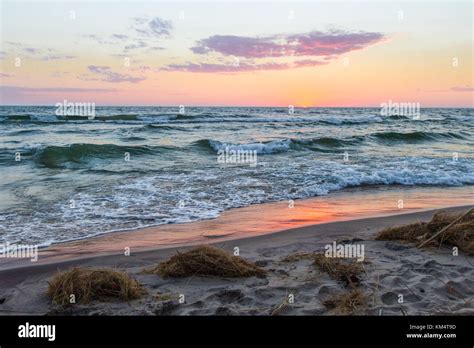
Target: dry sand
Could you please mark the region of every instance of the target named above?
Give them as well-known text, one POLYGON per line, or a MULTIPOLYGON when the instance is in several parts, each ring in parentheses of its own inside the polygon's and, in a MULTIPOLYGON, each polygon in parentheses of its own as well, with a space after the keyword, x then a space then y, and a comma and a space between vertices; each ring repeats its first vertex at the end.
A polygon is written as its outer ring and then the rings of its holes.
MULTIPOLYGON (((176 247, 132 253, 130 256, 120 255, 97 256, 87 257, 87 241, 83 245, 83 259, 52 261, 35 264, 22 262, 6 264, 8 268, 0 271, 0 315, 15 314, 138 315, 271 315, 326 315, 335 314, 322 303, 332 296, 347 293, 347 286, 318 270, 309 259, 283 262, 284 257, 292 254, 306 252, 323 252, 325 245, 335 242, 363 244, 365 249, 364 271, 359 287, 367 297, 368 305, 357 310, 353 314, 370 315, 393 315, 474 314, 474 258, 461 253, 457 256, 453 256, 451 247, 421 250, 399 242, 374 241, 375 233, 385 227, 420 221, 429 221, 436 210, 422 212, 338 222, 303 227, 266 235, 215 243, 219 247, 231 252, 238 246, 241 257, 254 262, 268 272, 265 277, 226 279, 203 277, 195 277, 176 279, 164 279, 154 274, 141 274, 142 270, 167 259, 176 253, 176 247), (86 305, 74 305, 67 309, 52 306, 46 296, 48 282, 56 271, 68 269, 73 266, 104 267, 125 271, 144 285, 148 293, 140 299, 129 302, 116 301, 103 303, 94 302, 86 305), (294 296, 294 303, 284 303, 290 293, 294 296), (184 295, 185 303, 179 303, 179 295, 184 295), (403 303, 398 303, 399 295, 403 295, 403 303)), ((468 206, 446 209, 450 211, 466 211, 468 206)), ((182 247, 178 250, 186 250, 190 247, 182 247)))

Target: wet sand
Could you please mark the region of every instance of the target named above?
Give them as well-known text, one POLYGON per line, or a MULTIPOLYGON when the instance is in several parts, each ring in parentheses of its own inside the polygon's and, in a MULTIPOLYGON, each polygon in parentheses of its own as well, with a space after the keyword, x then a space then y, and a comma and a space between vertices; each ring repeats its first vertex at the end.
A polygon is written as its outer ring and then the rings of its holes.
MULTIPOLYGON (((114 232, 76 241, 54 244, 40 251, 38 264, 124 253, 125 250, 130 250, 132 254, 142 251, 162 249, 172 247, 222 242, 257 236, 261 236, 292 229, 328 223, 425 211, 438 208, 473 204, 474 187, 446 188, 410 188, 386 187, 382 186, 371 190, 352 189, 310 199, 261 204, 225 211, 218 218, 189 223, 162 225, 121 232, 114 232)), ((0 259, 0 269, 31 265, 30 260, 8 259, 0 259)))

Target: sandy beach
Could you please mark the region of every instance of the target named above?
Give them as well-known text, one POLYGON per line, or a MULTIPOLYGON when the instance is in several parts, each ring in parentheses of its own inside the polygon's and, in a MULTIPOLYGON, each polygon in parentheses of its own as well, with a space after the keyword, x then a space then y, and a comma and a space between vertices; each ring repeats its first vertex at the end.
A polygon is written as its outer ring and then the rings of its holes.
MULTIPOLYGON (((365 253, 359 287, 368 300, 366 306, 351 314, 362 315, 428 315, 441 314, 474 315, 474 259, 460 251, 456 257, 450 247, 420 249, 404 243, 375 240, 375 234, 384 228, 422 221, 429 221, 439 209, 427 211, 309 225, 285 230, 276 233, 228 240, 209 239, 215 246, 231 253, 237 248, 241 257, 254 263, 266 271, 264 276, 241 278, 223 278, 211 277, 163 278, 154 274, 143 274, 143 270, 168 259, 178 251, 182 252, 191 249, 193 244, 203 244, 200 240, 185 246, 174 246, 133 252, 128 256, 121 254, 102 255, 87 253, 88 241, 76 242, 74 258, 59 252, 60 258, 46 257, 43 262, 32 263, 19 261, 3 263, 0 273, 0 313, 4 315, 41 314, 112 315, 326 315, 337 314, 325 303, 331 297, 348 291, 342 283, 315 267, 310 260, 291 256, 304 253, 323 252, 326 245, 333 243, 363 245, 365 253), (142 284, 147 292, 142 298, 127 302, 122 301, 96 302, 64 308, 52 305, 46 294, 48 283, 56 272, 70 269, 75 266, 116 269, 125 272, 142 284), (290 304, 287 300, 289 294, 293 299, 290 304)), ((462 213, 473 206, 458 206, 443 210, 462 213)), ((62 246, 55 246, 56 253, 62 246)))

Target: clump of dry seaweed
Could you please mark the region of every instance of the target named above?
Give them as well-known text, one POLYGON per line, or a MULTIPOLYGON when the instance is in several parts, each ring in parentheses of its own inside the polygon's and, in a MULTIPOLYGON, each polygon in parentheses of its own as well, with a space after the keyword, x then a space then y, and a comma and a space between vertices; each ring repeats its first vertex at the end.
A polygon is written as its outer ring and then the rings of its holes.
POLYGON ((455 213, 450 213, 443 211, 436 213, 429 222, 420 222, 412 224, 386 228, 378 233, 376 240, 397 240, 412 243, 416 243, 418 247, 429 246, 439 246, 444 244, 454 246, 470 255, 474 255, 474 209, 471 209, 463 214, 455 213))
POLYGON ((354 314, 366 308, 367 308, 368 300, 364 293, 358 288, 354 288, 349 292, 333 296, 323 302, 326 307, 332 311, 332 314, 343 315, 354 314))
POLYGON ((330 275, 334 279, 342 281, 347 285, 357 285, 360 281, 359 275, 365 270, 360 262, 346 260, 327 257, 323 254, 314 254, 314 260, 313 264, 317 266, 321 271, 325 272, 330 275))
POLYGON ((49 283, 47 294, 53 304, 65 306, 75 303, 87 303, 94 300, 103 301, 116 299, 127 300, 132 300, 141 297, 144 291, 141 285, 136 280, 129 277, 126 273, 118 271, 105 269, 93 269, 77 267, 69 270, 57 273, 49 283), (74 302, 70 302, 73 294, 74 302))
POLYGON ((170 277, 209 276, 216 277, 243 277, 260 276, 266 274, 265 270, 248 261, 238 256, 234 256, 220 249, 210 246, 200 246, 187 252, 181 253, 179 252, 168 260, 159 264, 155 267, 145 270, 144 273, 150 273, 159 275, 165 278, 170 277))
MULTIPOLYGON (((362 290, 358 287, 360 284, 360 275, 364 270, 363 263, 352 260, 341 258, 328 257, 324 254, 315 252, 309 253, 299 253, 288 255, 280 261, 285 262, 297 262, 303 260, 312 260, 314 265, 318 267, 321 271, 326 273, 333 278, 344 283, 350 289, 342 294, 334 295, 322 303, 331 310, 330 314, 343 315, 353 314, 366 308, 368 301, 366 296, 362 290)), ((274 313, 279 313, 289 305, 285 301, 270 314, 275 315, 274 313)))

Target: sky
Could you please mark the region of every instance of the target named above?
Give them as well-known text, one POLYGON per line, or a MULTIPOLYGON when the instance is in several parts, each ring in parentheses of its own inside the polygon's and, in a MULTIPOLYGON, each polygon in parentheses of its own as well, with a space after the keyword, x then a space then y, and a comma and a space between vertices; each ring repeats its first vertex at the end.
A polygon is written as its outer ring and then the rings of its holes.
POLYGON ((0 0, 1 21, 0 30, 0 105, 53 105, 64 100, 71 102, 92 102, 98 105, 276 106, 321 107, 379 106, 385 102, 417 102, 423 107, 474 107, 473 62, 473 5, 471 1, 332 1, 280 2, 260 1, 231 2, 217 1, 204 2, 126 1, 36 1, 0 0))

